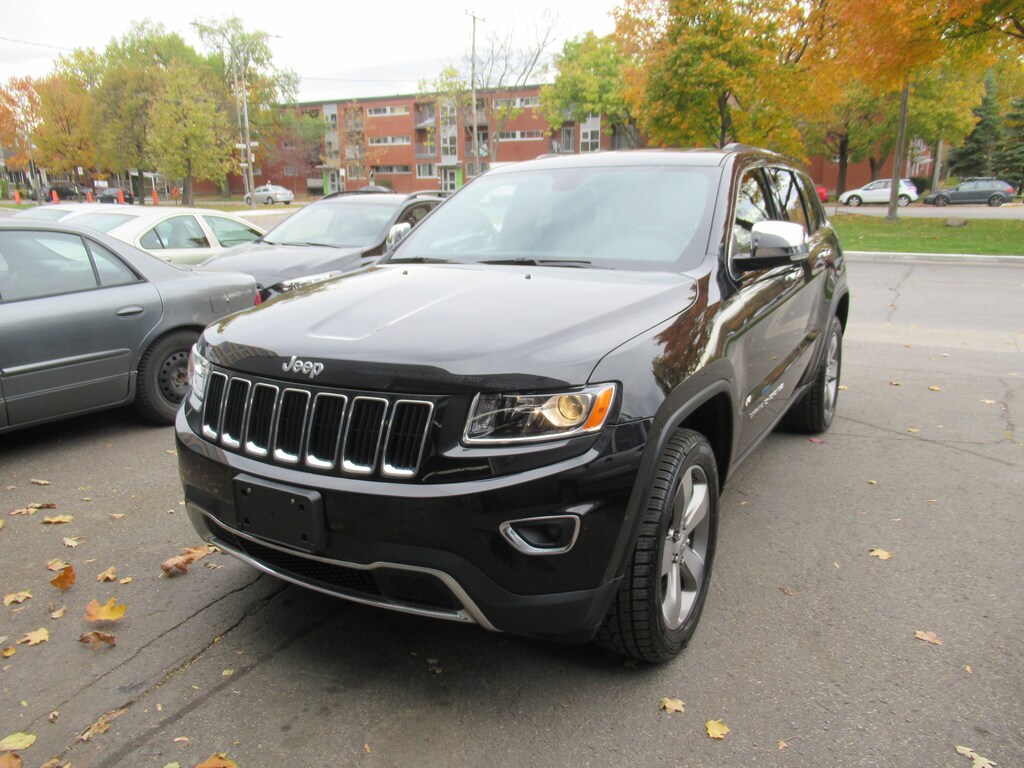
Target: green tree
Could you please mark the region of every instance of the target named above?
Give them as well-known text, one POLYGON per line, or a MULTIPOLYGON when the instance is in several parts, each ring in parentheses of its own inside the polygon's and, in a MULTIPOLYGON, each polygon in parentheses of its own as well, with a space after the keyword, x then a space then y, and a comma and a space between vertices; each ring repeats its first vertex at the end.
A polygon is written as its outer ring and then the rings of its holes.
POLYGON ((997 155, 1002 143, 1002 119, 997 102, 995 81, 992 75, 988 74, 985 79, 985 93, 980 105, 974 111, 977 123, 962 145, 950 155, 949 166, 952 172, 960 176, 970 175, 991 176, 995 173, 997 155))
POLYGON ((1014 184, 1018 194, 1024 191, 1024 96, 1013 100, 1009 113, 1005 115, 1004 122, 1003 140, 996 157, 996 172, 998 176, 1014 184))
POLYGON ((211 72, 184 65, 172 65, 163 72, 163 84, 152 105, 148 120, 147 150, 157 168, 167 177, 183 180, 183 203, 191 206, 193 202, 192 184, 194 179, 221 180, 229 168, 231 155, 230 135, 230 120, 223 108, 222 93, 211 72))
POLYGON ((540 93, 541 105, 539 109, 553 131, 559 129, 566 120, 581 122, 591 114, 607 116, 611 121, 615 131, 626 135, 629 146, 638 145, 636 126, 625 97, 626 89, 624 73, 628 58, 620 51, 615 36, 599 37, 588 31, 584 36, 565 42, 561 54, 556 55, 554 65, 556 72, 554 84, 542 86, 540 93))

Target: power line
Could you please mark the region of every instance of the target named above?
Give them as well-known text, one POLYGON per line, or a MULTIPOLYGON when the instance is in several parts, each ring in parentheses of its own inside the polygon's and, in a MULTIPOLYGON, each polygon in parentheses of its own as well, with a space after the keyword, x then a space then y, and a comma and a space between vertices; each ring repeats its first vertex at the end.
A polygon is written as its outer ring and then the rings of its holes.
POLYGON ((62 51, 72 51, 75 49, 46 44, 16 39, 0 36, 0 40, 26 45, 62 51))

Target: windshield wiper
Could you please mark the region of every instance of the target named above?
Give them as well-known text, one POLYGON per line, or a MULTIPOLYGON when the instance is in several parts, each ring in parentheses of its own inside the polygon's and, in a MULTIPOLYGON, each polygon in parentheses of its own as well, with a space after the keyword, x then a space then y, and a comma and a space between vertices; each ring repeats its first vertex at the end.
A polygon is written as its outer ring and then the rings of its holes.
POLYGON ((521 257, 514 258, 485 260, 478 263, 493 265, 516 265, 539 266, 593 267, 592 261, 584 260, 550 259, 541 259, 521 257))
POLYGON ((417 263, 421 264, 428 263, 443 263, 447 264, 454 263, 464 263, 447 259, 432 257, 421 257, 395 258, 388 259, 384 263, 417 263))

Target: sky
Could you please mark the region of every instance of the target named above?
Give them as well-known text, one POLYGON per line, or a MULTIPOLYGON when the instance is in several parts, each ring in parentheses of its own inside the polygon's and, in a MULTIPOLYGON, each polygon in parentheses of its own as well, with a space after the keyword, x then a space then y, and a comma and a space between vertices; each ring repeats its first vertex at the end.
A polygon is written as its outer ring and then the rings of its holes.
POLYGON ((123 36, 131 21, 150 19, 179 34, 198 50, 204 50, 191 26, 192 20, 219 21, 238 14, 248 30, 269 32, 276 67, 294 69, 302 77, 298 96, 300 102, 415 93, 421 80, 433 80, 445 65, 459 65, 470 50, 473 29, 468 10, 484 20, 477 24, 478 51, 488 34, 512 32, 524 47, 548 8, 553 8, 559 40, 550 52, 561 50, 561 41, 591 31, 604 36, 615 29, 611 14, 618 0, 511 0, 467 0, 463 3, 435 2, 329 0, 325 2, 249 0, 230 4, 212 0, 170 0, 166 2, 110 0, 45 0, 0 0, 0 84, 16 76, 42 77, 49 73, 57 56, 80 47, 102 51, 111 39, 123 36))

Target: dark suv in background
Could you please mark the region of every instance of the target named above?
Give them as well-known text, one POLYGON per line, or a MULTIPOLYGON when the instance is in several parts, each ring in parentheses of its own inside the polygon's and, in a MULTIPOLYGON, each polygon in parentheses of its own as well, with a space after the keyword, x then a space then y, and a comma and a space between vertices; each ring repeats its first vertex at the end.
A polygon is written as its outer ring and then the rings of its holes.
POLYGON ((229 249, 205 262, 201 268, 205 270, 241 272, 255 277, 263 300, 302 286, 315 284, 375 260, 382 255, 387 245, 394 242, 444 200, 447 193, 428 191, 409 194, 398 194, 375 190, 334 193, 302 208, 255 241, 229 249))
POLYGON ((991 206, 999 206, 1012 200, 1014 195, 1014 187, 1007 182, 992 178, 972 178, 964 181, 952 188, 942 189, 927 195, 922 199, 924 203, 939 206, 954 204, 986 203, 991 206))
POLYGON ((689 642, 705 604, 715 553, 721 488, 743 459, 782 421, 794 431, 821 432, 833 422, 839 390, 842 337, 849 310, 844 256, 812 184, 798 164, 782 156, 742 145, 719 150, 614 152, 555 156, 493 169, 459 191, 372 267, 276 298, 207 328, 192 353, 190 392, 176 422, 177 452, 188 514, 202 537, 261 570, 300 585, 366 604, 566 642, 595 641, 607 649, 656 663, 673 657, 689 642))

